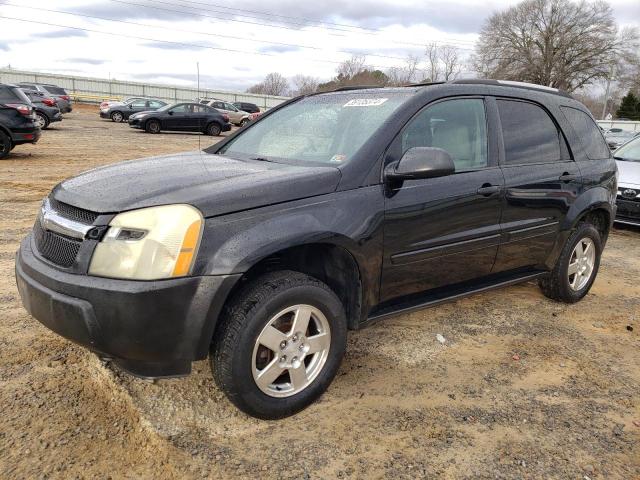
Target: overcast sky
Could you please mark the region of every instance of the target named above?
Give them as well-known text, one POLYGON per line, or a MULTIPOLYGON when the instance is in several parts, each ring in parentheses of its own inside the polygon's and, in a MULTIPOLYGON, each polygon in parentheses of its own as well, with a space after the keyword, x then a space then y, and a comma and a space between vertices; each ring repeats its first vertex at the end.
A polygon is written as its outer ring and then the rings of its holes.
MULTIPOLYGON (((514 3, 502 0, 475 1, 467 0, 328 0, 317 2, 293 0, 0 0, 0 66, 10 65, 18 69, 68 73, 78 75, 188 85, 195 84, 196 62, 200 63, 201 83, 204 87, 231 90, 243 90, 259 81, 269 72, 277 71, 289 77, 299 73, 329 79, 334 75, 336 66, 354 53, 367 54, 368 63, 381 69, 401 65, 408 54, 423 54, 423 44, 433 41, 458 46, 464 54, 470 53, 480 27, 487 16, 514 3)), ((620 25, 640 25, 640 0, 610 0, 620 25)))

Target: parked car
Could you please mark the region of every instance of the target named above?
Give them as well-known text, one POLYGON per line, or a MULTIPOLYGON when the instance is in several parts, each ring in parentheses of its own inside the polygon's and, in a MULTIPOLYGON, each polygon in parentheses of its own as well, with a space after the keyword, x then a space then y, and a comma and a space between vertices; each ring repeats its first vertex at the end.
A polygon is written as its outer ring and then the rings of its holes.
POLYGON ((142 112, 154 111, 167 105, 167 103, 163 101, 155 99, 145 99, 137 98, 125 103, 114 103, 107 107, 100 109, 100 118, 108 118, 117 123, 128 120, 132 114, 142 112))
POLYGON ((608 145, 611 150, 615 150, 636 136, 637 134, 636 132, 625 130, 618 128, 612 128, 606 132, 605 137, 608 145))
POLYGON ((238 126, 244 126, 251 121, 253 117, 250 113, 240 110, 235 106, 228 102, 220 100, 212 100, 202 99, 199 103, 211 106, 220 112, 227 115, 229 118, 230 122, 238 126))
POLYGON ((618 149, 613 154, 617 164, 619 174, 619 178, 617 196, 617 210, 616 221, 620 223, 635 225, 640 227, 640 137, 636 137, 618 149))
POLYGON ((59 183, 45 200, 32 232, 22 243, 15 262, 18 287, 26 309, 48 328, 113 360, 120 367, 144 378, 188 375, 193 361, 210 358, 215 380, 233 403, 252 416, 274 419, 293 414, 317 399, 333 380, 345 351, 347 329, 357 329, 384 318, 489 289, 537 279, 546 297, 571 304, 583 298, 592 287, 615 213, 616 165, 588 109, 565 93, 533 85, 476 80, 408 87, 339 91, 296 98, 282 104, 214 146, 198 151, 127 162, 98 169, 59 183))
POLYGON ((261 113, 261 112, 260 108, 256 105, 252 103, 242 102, 234 102, 233 105, 239 110, 254 114, 257 113, 261 113))
POLYGON ((163 131, 183 131, 202 132, 209 135, 216 136, 231 129, 229 118, 213 108, 196 103, 180 103, 172 105, 167 105, 153 112, 143 112, 132 115, 129 119, 129 125, 134 128, 140 128, 149 133, 159 133, 163 131))
POLYGON ((14 85, 6 84, 0 84, 0 159, 5 158, 15 146, 27 143, 35 143, 39 140, 41 133, 40 129, 35 122, 35 109, 28 98, 20 88, 14 85))
POLYGON ((126 97, 121 100, 109 100, 101 102, 99 106, 101 110, 115 104, 127 104, 132 102, 136 100, 155 100, 155 98, 135 96, 133 97, 126 97))
POLYGON ((35 124, 41 129, 46 129, 49 127, 50 123, 62 121, 62 115, 56 102, 53 98, 47 97, 42 93, 37 91, 23 88, 22 90, 29 99, 35 108, 35 124))
POLYGON ((67 93, 64 88, 50 84, 46 84, 26 82, 17 84, 22 88, 39 91, 50 97, 55 99, 57 104, 60 109, 61 113, 68 113, 72 111, 71 97, 67 93))

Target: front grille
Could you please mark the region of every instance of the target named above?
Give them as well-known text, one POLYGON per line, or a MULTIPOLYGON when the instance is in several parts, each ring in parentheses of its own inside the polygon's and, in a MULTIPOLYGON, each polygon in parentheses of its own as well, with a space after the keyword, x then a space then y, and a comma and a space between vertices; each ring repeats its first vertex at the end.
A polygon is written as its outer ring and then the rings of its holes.
POLYGON ((49 197, 49 201, 52 208, 63 216, 72 220, 87 224, 93 224, 99 214, 64 203, 60 202, 52 197, 49 197))
POLYGON ((69 268, 74 264, 82 242, 78 240, 69 238, 50 231, 44 230, 41 225, 39 219, 37 219, 33 229, 33 235, 38 252, 46 259, 62 267, 69 268))

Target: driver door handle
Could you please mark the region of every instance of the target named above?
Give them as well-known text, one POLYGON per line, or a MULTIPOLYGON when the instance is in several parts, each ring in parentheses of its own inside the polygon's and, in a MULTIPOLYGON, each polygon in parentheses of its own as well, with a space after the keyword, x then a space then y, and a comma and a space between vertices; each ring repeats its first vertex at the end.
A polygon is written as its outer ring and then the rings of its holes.
POLYGON ((568 172, 564 172, 559 178, 559 180, 563 182, 567 182, 567 183, 572 181, 579 180, 580 177, 577 175, 569 174, 568 172))
POLYGON ((487 184, 483 184, 482 187, 478 188, 477 190, 477 194, 488 197, 489 196, 491 196, 500 192, 501 188, 500 186, 496 185, 487 184))

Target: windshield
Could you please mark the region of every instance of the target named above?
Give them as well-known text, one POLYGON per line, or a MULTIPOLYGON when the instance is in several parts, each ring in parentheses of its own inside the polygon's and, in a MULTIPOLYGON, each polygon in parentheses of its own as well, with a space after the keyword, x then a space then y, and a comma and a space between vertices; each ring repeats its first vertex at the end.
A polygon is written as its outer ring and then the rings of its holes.
POLYGON ((218 153, 240 158, 258 159, 276 161, 286 161, 321 163, 338 165, 347 163, 373 134, 407 98, 412 95, 414 91, 400 92, 381 91, 340 94, 320 95, 308 97, 277 110, 242 133, 221 149, 218 153))
POLYGON ((640 162, 640 137, 639 137, 629 142, 616 151, 614 157, 616 160, 620 160, 636 162, 640 162))

